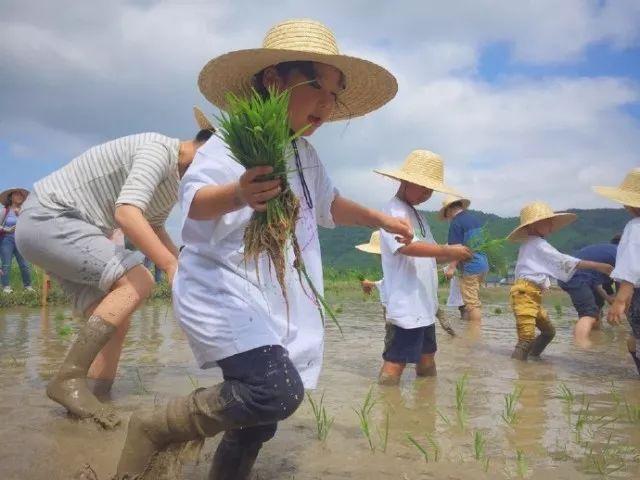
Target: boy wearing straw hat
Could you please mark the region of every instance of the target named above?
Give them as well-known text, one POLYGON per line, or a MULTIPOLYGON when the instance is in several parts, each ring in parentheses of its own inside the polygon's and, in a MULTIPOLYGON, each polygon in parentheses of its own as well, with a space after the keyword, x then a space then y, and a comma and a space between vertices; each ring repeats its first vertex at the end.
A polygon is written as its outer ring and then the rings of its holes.
POLYGON ((594 187, 596 193, 623 205, 633 218, 626 225, 619 243, 614 270, 611 274, 612 278, 620 283, 615 299, 608 313, 607 319, 610 324, 619 324, 626 312, 634 337, 629 337, 627 342, 628 350, 633 359, 640 375, 640 168, 635 168, 628 173, 619 187, 594 187))
MULTIPOLYGON (((208 479, 247 480, 262 446, 276 434, 278 423, 292 415, 304 399, 304 388, 315 388, 322 366, 324 329, 321 313, 306 284, 301 282, 294 263, 297 254, 290 242, 284 250, 284 284, 288 304, 266 253, 255 260, 246 258, 244 233, 255 211, 266 211, 266 202, 281 194, 281 179, 264 179, 274 170, 270 167, 245 168, 228 156, 228 147, 215 136, 200 149, 179 190, 184 217, 182 232, 184 244, 173 288, 173 309, 201 369, 221 367, 224 381, 208 388, 201 388, 147 411, 133 413, 118 466, 119 478, 147 473, 150 461, 169 446, 223 434, 213 458, 208 479)), ((251 87, 266 97, 272 91, 289 92, 288 128, 307 137, 325 123, 363 115, 380 107, 393 98, 398 87, 395 78, 386 69, 371 62, 340 54, 333 34, 326 26, 311 20, 287 20, 269 29, 261 48, 233 51, 212 59, 199 74, 199 89, 210 102, 224 110, 227 106, 225 95, 231 93, 242 98, 252 94, 251 87)), ((413 236, 409 223, 352 202, 338 193, 312 145, 304 137, 293 140, 287 158, 289 191, 299 200, 299 213, 295 219, 295 235, 309 280, 322 295, 323 279, 318 226, 357 225, 386 229, 408 244, 413 236)))
POLYGON ((531 356, 539 357, 555 335, 555 329, 542 305, 542 293, 550 287, 550 277, 566 282, 570 280, 577 269, 592 269, 609 276, 612 269, 611 265, 579 259, 559 252, 544 239, 550 234, 570 224, 577 218, 574 213, 556 213, 544 202, 533 202, 524 206, 520 213, 520 225, 509 234, 508 239, 512 241, 521 241, 515 271, 515 282, 510 291, 510 300, 516 319, 518 341, 511 358, 526 361, 531 356), (536 327, 541 332, 536 338, 535 334, 536 327))
POLYGON ((16 231, 16 243, 25 257, 51 274, 72 299, 75 312, 88 318, 70 348, 59 370, 49 383, 46 392, 49 398, 65 407, 72 415, 82 418, 91 418, 105 428, 115 427, 120 421, 117 415, 98 400, 95 393, 107 395, 115 378, 123 344, 132 314, 151 292, 154 284, 153 279, 142 263, 145 255, 164 270, 171 282, 177 266, 177 249, 163 226, 177 199, 179 181, 191 163, 196 151, 213 133, 212 125, 196 115, 200 129, 193 140, 183 141, 156 133, 144 133, 119 138, 91 148, 63 167, 37 182, 22 210, 16 231), (112 234, 118 227, 142 253, 131 251, 111 240, 112 234))
POLYGON ((440 156, 430 151, 417 150, 412 151, 398 170, 375 170, 375 172, 401 182, 397 192, 384 209, 390 216, 409 219, 414 229, 414 241, 408 245, 401 244, 394 236, 385 232, 381 233, 382 262, 387 300, 387 331, 382 365, 378 383, 386 385, 397 385, 407 363, 416 364, 416 375, 421 376, 436 376, 435 354, 437 349, 435 330, 435 322, 438 309, 437 289, 438 281, 436 261, 468 260, 473 256, 468 247, 461 245, 437 245, 425 220, 414 207, 429 199, 434 191, 454 193, 444 182, 444 166, 440 156))
MULTIPOLYGON (((460 288, 464 304, 465 315, 469 321, 480 323, 482 315, 481 309, 482 305, 479 296, 480 288, 484 277, 489 270, 488 258, 484 253, 474 252, 472 259, 465 262, 454 261, 449 264, 445 272, 447 278, 451 280, 457 270, 461 271, 460 288)), ((439 218, 450 222, 448 234, 448 245, 461 244, 468 245, 481 234, 482 224, 473 214, 468 211, 470 200, 453 195, 446 195, 439 213, 439 218)))

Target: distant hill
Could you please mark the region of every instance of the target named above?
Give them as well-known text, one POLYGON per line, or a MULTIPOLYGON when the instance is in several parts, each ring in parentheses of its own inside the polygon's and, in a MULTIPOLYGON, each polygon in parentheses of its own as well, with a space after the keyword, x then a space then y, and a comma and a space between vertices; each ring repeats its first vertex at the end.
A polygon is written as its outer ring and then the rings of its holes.
MULTIPOLYGON (((548 241, 561 251, 570 253, 586 245, 601 242, 608 242, 613 235, 620 233, 630 218, 625 209, 591 209, 585 210, 573 209, 568 211, 578 214, 578 220, 568 227, 551 235, 548 241)), ((334 229, 320 229, 320 239, 324 265, 339 269, 348 268, 359 268, 366 269, 379 267, 379 260, 377 256, 360 252, 354 248, 355 244, 368 242, 371 233, 370 229, 355 227, 342 227, 334 229)), ((493 214, 470 210, 486 223, 493 237, 504 237, 519 224, 519 219, 514 217, 503 218, 493 214)), ((434 236, 439 243, 446 242, 448 223, 439 221, 436 212, 423 212, 427 219, 434 236)), ((510 244, 504 251, 510 262, 516 259, 518 244, 510 244)))

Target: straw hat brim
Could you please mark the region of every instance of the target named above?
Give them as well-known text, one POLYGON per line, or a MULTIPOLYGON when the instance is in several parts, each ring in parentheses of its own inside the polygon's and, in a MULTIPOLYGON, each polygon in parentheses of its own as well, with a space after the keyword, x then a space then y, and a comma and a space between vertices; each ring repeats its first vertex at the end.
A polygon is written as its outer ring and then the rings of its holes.
POLYGON ((362 116, 379 108, 391 100, 397 93, 397 82, 394 76, 384 68, 374 63, 360 58, 343 55, 334 55, 294 50, 266 48, 256 48, 230 52, 213 59, 204 66, 199 75, 198 83, 201 93, 213 104, 225 111, 227 105, 225 95, 229 92, 239 95, 247 95, 251 90, 254 75, 267 67, 289 61, 311 61, 330 65, 340 70, 345 75, 346 87, 338 96, 338 103, 335 107, 329 121, 335 121, 362 116))
POLYGON ((604 197, 630 207, 640 208, 640 193, 636 193, 620 189, 621 188, 615 187, 597 186, 592 188, 596 193, 604 197))
POLYGON ((215 128, 213 124, 202 110, 195 105, 193 108, 193 114, 199 129, 202 130, 210 130, 215 132, 215 128))
POLYGON ((0 204, 4 206, 6 206, 8 201, 8 197, 12 192, 21 191, 22 193, 25 198, 30 194, 29 190, 22 188, 10 188, 0 193, 0 204))
POLYGON ((469 199, 464 198, 460 198, 460 199, 449 202, 446 204, 442 206, 438 213, 438 218, 441 220, 445 220, 445 216, 444 215, 445 211, 448 207, 454 203, 459 202, 463 203, 462 204, 462 208, 465 210, 469 208, 470 204, 471 203, 469 199))
POLYGON ((401 170, 374 169, 374 172, 387 177, 391 178, 395 180, 406 181, 438 192, 460 196, 460 194, 451 188, 436 180, 432 180, 428 178, 420 178, 409 174, 401 170))
POLYGON ((577 214, 563 212, 535 219, 520 225, 507 236, 507 239, 511 241, 517 241, 525 239, 528 235, 525 228, 539 221, 549 219, 553 220, 551 231, 550 233, 557 231, 574 222, 577 218, 577 214))
POLYGON ((355 248, 366 253, 378 254, 379 255, 381 254, 381 250, 378 246, 377 248, 373 246, 369 243, 364 244, 356 245, 355 248))

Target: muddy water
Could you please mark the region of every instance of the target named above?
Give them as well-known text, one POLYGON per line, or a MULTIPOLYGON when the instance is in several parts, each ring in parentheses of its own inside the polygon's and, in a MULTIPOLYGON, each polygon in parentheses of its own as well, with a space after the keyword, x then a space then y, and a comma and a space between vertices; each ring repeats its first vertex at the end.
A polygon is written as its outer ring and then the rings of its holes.
MULTIPOLYGON (((319 390, 313 394, 318 401, 323 390, 327 413, 335 419, 325 442, 317 441, 315 421, 307 401, 290 420, 283 422, 275 439, 266 445, 255 469, 259 479, 386 479, 567 478, 596 478, 604 471, 612 478, 640 478, 640 384, 624 346, 625 328, 606 328, 594 335, 594 347, 588 352, 572 347, 570 319, 557 318, 558 334, 542 361, 520 364, 508 358, 514 342, 513 320, 503 304, 504 313, 487 315, 481 333, 470 331, 453 310, 448 313, 459 336, 453 339, 439 329, 438 379, 417 379, 409 369, 399 389, 372 387, 379 365, 384 329, 378 304, 355 296, 342 304, 343 339, 331 327, 328 333, 324 369, 319 390), (355 410, 362 404, 370 388, 376 401, 370 413, 371 447, 361 432, 355 410), (516 421, 509 425, 502 419, 504 396, 518 387, 523 390, 516 405, 516 421), (456 406, 456 383, 466 374, 465 414, 458 416, 456 406), (572 402, 564 401, 558 389, 563 383, 575 397, 572 402), (407 439, 409 434, 426 452, 429 460, 407 439), (476 453, 474 439, 485 446, 476 453)), ((124 427, 107 433, 90 424, 69 420, 62 408, 44 398, 44 387, 69 346, 72 321, 61 318, 67 311, 53 308, 49 311, 14 309, 0 312, 0 479, 69 479, 85 463, 91 464, 101 480, 113 474, 124 436, 124 427)), ((166 305, 148 305, 134 319, 111 400, 126 414, 137 408, 219 381, 219 371, 198 371, 183 335, 166 305)), ((185 478, 206 479, 206 463, 216 443, 215 439, 206 442, 200 464, 185 465, 185 478)))

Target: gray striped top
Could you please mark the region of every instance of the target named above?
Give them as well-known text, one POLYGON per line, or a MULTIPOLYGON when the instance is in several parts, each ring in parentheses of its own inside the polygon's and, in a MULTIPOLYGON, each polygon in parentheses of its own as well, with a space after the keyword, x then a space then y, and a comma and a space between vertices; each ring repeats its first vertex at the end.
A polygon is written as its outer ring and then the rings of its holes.
POLYGON ((144 133, 119 138, 91 148, 60 169, 35 183, 34 190, 41 204, 49 208, 60 210, 72 209, 78 211, 83 219, 107 233, 116 228, 114 214, 117 205, 126 204, 138 207, 152 226, 162 226, 177 200, 179 182, 178 159, 180 140, 155 133, 144 133))

